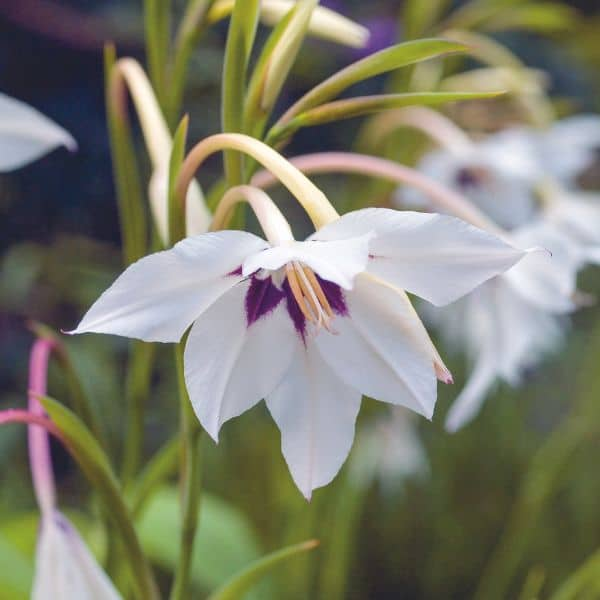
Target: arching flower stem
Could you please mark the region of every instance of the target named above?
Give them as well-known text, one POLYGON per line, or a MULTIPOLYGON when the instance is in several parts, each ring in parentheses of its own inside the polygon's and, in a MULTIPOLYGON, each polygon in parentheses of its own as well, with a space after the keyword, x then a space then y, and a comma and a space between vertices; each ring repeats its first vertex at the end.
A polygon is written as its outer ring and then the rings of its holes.
MULTIPOLYGON (((301 171, 308 174, 332 173, 333 172, 359 174, 383 178, 396 183, 412 185, 424 192, 430 199, 433 207, 462 219, 475 226, 497 235, 502 238, 506 238, 507 233, 496 225, 463 196, 437 183, 415 170, 386 159, 355 153, 332 152, 303 155, 289 159, 291 163, 301 171)), ((261 171, 255 175, 252 181, 253 185, 264 188, 274 185, 276 181, 272 174, 266 171, 261 171)))
POLYGON ((201 141, 190 151, 183 164, 176 185, 176 195, 184 205, 188 187, 196 171, 208 157, 216 152, 229 149, 243 152, 253 158, 274 175, 294 196, 306 211, 317 229, 339 218, 338 214, 321 190, 317 187, 293 165, 277 152, 262 142, 246 135, 234 133, 225 133, 211 136, 201 141))

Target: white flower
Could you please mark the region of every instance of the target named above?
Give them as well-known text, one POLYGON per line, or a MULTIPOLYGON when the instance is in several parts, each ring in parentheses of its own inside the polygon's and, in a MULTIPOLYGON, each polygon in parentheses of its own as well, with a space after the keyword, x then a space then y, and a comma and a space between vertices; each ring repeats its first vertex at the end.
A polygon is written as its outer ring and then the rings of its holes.
POLYGON ((31 600, 64 600, 68 599, 87 600, 120 600, 121 596, 91 554, 75 529, 65 516, 56 510, 42 514, 36 552, 36 567, 31 600))
POLYGON ((600 116, 593 114, 580 114, 557 121, 546 131, 538 132, 540 160, 545 172, 564 185, 575 186, 577 177, 597 160, 600 147, 600 116))
MULTIPOLYGON (((470 378, 448 414, 446 426, 453 432, 475 417, 494 380, 498 378, 516 385, 524 369, 533 366, 548 352, 557 348, 561 341, 567 313, 577 308, 576 278, 578 270, 587 263, 600 263, 600 205, 598 195, 565 189, 592 160, 600 139, 600 117, 585 115, 560 121, 547 130, 522 127, 509 129, 487 137, 482 141, 434 152, 424 157, 419 168, 431 177, 466 196, 501 226, 510 230, 510 238, 517 245, 544 246, 552 255, 552 260, 541 254, 533 254, 458 302, 439 311, 424 308, 453 344, 466 349, 474 365, 470 378)), ((423 201, 418 191, 400 190, 397 198, 414 204, 423 201)))
POLYGON ((73 152, 77 148, 76 142, 69 133, 33 108, 22 102, 0 93, 0 172, 5 172, 17 169, 37 159, 57 147, 63 145, 73 152))
POLYGON ((436 377, 449 383, 451 378, 406 295, 404 289, 438 305, 451 302, 489 278, 509 268, 525 254, 502 241, 453 217, 367 208, 345 215, 322 228, 302 243, 292 239, 291 232, 280 231, 277 246, 247 232, 224 231, 187 238, 169 250, 153 254, 130 266, 91 308, 73 333, 93 332, 110 333, 151 341, 178 342, 191 324, 185 351, 185 376, 189 394, 199 420, 216 441, 222 423, 246 411, 263 398, 282 433, 282 449, 295 482, 306 497, 333 478, 347 457, 354 437, 354 425, 363 394, 396 405, 403 405, 430 419, 436 399, 436 377))
POLYGON ((429 466, 423 445, 418 434, 415 414, 402 407, 395 407, 369 422, 359 434, 357 448, 351 459, 350 466, 350 474, 354 483, 362 487, 367 487, 376 479, 385 495, 394 496, 407 478, 427 473, 429 466))
POLYGON ((519 244, 538 244, 552 251, 552 256, 541 252, 531 253, 511 269, 487 282, 462 299, 432 315, 450 342, 466 350, 474 366, 466 385, 454 402, 446 418, 446 429, 456 431, 475 417, 495 380, 500 378, 512 385, 518 384, 523 371, 537 363, 543 355, 557 348, 562 338, 564 316, 575 309, 576 273, 581 260, 579 252, 566 238, 542 222, 512 231, 512 238, 519 244))

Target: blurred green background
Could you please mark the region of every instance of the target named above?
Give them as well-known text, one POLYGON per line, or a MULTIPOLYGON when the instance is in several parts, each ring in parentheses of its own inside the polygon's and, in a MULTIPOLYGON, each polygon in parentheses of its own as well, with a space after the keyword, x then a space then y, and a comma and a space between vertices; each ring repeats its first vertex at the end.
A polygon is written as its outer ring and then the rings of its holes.
MULTIPOLYGON (((498 385, 478 419, 456 435, 443 431, 443 415, 465 379, 465 358, 441 346, 457 384, 440 387, 440 399, 433 422, 417 421, 428 464, 419 473, 382 483, 368 466, 369 435, 374 419, 387 417, 387 407, 366 400, 358 423, 359 434, 350 459, 336 480, 306 503, 292 483, 279 450, 279 434, 262 405, 224 427, 219 447, 205 441, 205 500, 193 579, 199 596, 252 559, 284 545, 315 537, 322 541, 320 549, 287 563, 257 591, 255 598, 450 599, 472 598, 481 584, 503 590, 498 598, 546 598, 600 547, 600 481, 597 455, 600 450, 600 308, 594 306, 578 311, 564 347, 527 375, 520 389, 498 385)), ((120 53, 144 60, 141 2, 68 0, 0 0, 0 91, 28 102, 69 130, 78 141, 80 151, 72 155, 60 150, 15 173, 0 175, 0 408, 26 405, 29 320, 43 321, 57 329, 68 329, 120 270, 119 231, 104 111, 102 48, 105 40, 114 40, 120 53)), ((577 24, 542 34, 526 30, 506 30, 494 34, 528 65, 548 72, 551 96, 577 112, 600 110, 600 5, 592 0, 563 3, 578 10, 577 24)), ((35 507, 28 470, 24 428, 7 427, 0 430, 0 599, 25 597, 35 533, 35 507)), ((311 40, 304 46, 281 104, 286 106, 304 90, 359 56, 405 38, 401 1, 340 1, 324 3, 371 27, 373 38, 369 49, 358 52, 311 40)), ((117 337, 88 336, 66 340, 117 457, 125 434, 123 374, 127 342, 117 337)), ((185 104, 191 116, 191 141, 219 130, 220 75, 226 30, 225 22, 207 33, 194 57, 185 104)), ((172 488, 162 490, 147 506, 139 525, 144 544, 166 581, 176 555, 177 502, 172 488)), ((148 455, 170 436, 178 423, 171 349, 160 347, 148 402, 146 448, 148 455)), ((62 448, 54 446, 62 506, 73 509, 84 532, 98 550, 103 546, 102 534, 93 524, 93 510, 83 510, 90 490, 62 448)), ((304 152, 352 148, 361 124, 360 120, 301 132, 287 152, 292 155, 304 152)), ((334 202, 345 208, 356 189, 375 195, 359 202, 385 202, 389 191, 339 177, 318 179, 334 202)), ((573 598, 600 598, 600 557, 588 570, 586 592, 573 598)), ((592 267, 582 274, 580 288, 600 295, 600 272, 592 267)), ((52 369, 49 389, 56 399, 66 395, 66 385, 57 369, 52 369)), ((220 161, 213 160, 199 177, 205 187, 220 174, 220 161)), ((391 82, 380 77, 363 85, 359 91, 380 91, 391 82)), ((307 225, 295 214, 299 231, 307 225)))

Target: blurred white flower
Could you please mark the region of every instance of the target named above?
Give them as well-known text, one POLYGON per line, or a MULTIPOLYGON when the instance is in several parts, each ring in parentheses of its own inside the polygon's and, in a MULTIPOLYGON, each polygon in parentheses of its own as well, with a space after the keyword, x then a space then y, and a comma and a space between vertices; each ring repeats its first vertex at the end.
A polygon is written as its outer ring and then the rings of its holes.
POLYGON ((393 496, 400 489, 407 478, 424 475, 428 472, 429 466, 424 448, 418 433, 415 414, 402 407, 394 407, 365 425, 358 435, 358 442, 350 464, 350 476, 355 485, 366 488, 376 480, 385 496, 393 496))
MULTIPOLYGON (((121 597, 66 517, 57 510, 55 484, 48 435, 45 429, 36 425, 29 425, 28 432, 30 466, 35 494, 41 515, 36 551, 35 570, 31 600, 64 600, 68 599, 95 600, 119 600, 121 597)), ((48 362, 55 343, 48 339, 40 338, 35 341, 30 354, 29 375, 29 409, 31 414, 41 416, 45 414, 37 395, 46 395, 48 362)))
MULTIPOLYGON (((516 385, 523 370, 536 364, 544 354, 558 347, 566 320, 564 315, 577 308, 577 299, 585 297, 576 290, 577 271, 586 264, 600 262, 600 195, 571 189, 578 174, 592 162, 600 142, 600 117, 585 115, 559 121, 548 130, 521 127, 509 129, 487 137, 481 141, 433 152, 424 157, 419 167, 423 172, 443 184, 465 195, 498 224, 509 231, 509 238, 517 245, 544 246, 552 255, 552 260, 541 254, 531 254, 505 273, 490 281, 455 304, 438 311, 425 307, 426 313, 442 330, 453 345, 465 349, 473 362, 473 370, 465 387, 448 413, 447 427, 454 432, 476 415, 492 384, 498 378, 516 385)), ((425 203, 422 195, 416 190, 401 189, 397 193, 398 202, 425 203)))
POLYGON ((0 94, 0 172, 6 172, 14 170, 34 161, 59 146, 64 146, 71 151, 75 151, 77 147, 75 140, 66 130, 59 126, 32 107, 16 99, 0 94))
POLYGON ((279 222, 276 232, 263 226, 271 243, 247 232, 224 231, 187 238, 167 251, 153 254, 130 266, 88 311, 74 333, 92 332, 111 333, 150 341, 177 342, 192 324, 185 348, 185 374, 188 391, 199 420, 216 441, 222 423, 248 410, 263 398, 282 433, 282 449, 296 484, 305 496, 333 479, 350 451, 362 394, 410 409, 431 419, 436 398, 436 378, 449 383, 452 379, 403 290, 408 290, 439 306, 452 301, 516 263, 525 254, 495 237, 452 217, 378 209, 350 212, 320 229, 304 242, 295 241, 286 222, 273 204, 270 223, 279 222))
POLYGON ((32 600, 64 600, 68 599, 87 600, 120 600, 121 596, 114 587, 111 581, 97 563, 76 530, 64 515, 55 510, 42 515, 36 550, 36 566, 32 592, 32 600))

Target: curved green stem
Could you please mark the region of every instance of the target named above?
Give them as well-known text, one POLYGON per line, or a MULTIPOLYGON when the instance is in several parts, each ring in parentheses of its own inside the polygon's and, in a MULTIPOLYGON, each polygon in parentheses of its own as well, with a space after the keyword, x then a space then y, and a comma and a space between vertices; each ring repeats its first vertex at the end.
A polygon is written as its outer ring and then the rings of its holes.
POLYGON ((170 595, 170 600, 185 600, 189 598, 189 590, 191 567, 195 536, 198 523, 200 497, 201 493, 201 457, 200 453, 201 431, 194 414, 187 394, 184 377, 183 362, 184 339, 176 348, 175 353, 180 403, 181 455, 180 488, 182 521, 180 547, 180 552, 173 584, 170 595))

